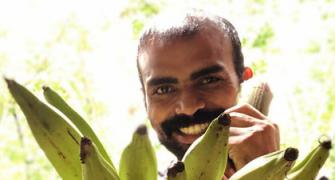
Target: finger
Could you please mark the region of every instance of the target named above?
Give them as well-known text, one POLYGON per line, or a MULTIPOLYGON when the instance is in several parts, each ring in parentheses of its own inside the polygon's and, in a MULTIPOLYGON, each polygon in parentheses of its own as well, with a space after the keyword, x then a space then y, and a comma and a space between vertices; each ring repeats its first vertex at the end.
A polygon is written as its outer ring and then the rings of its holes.
POLYGON ((234 112, 229 113, 229 114, 231 118, 231 127, 248 127, 256 125, 254 124, 262 123, 263 120, 260 120, 249 115, 241 113, 235 112, 234 112))
POLYGON ((225 113, 237 112, 249 115, 250 116, 260 119, 266 119, 266 116, 259 111, 255 108, 249 104, 245 103, 243 104, 239 104, 230 108, 225 111, 225 113))
POLYGON ((237 140, 241 141, 242 140, 246 137, 250 136, 250 134, 255 132, 256 130, 257 132, 257 127, 253 126, 249 127, 243 127, 245 128, 237 127, 230 127, 229 130, 229 140, 232 140, 230 141, 235 142, 237 140))
POLYGON ((229 137, 228 142, 229 146, 228 147, 230 148, 235 145, 242 144, 240 143, 249 144, 253 141, 253 142, 258 139, 258 140, 262 140, 257 143, 259 147, 263 145, 260 144, 265 143, 265 147, 266 146, 274 147, 276 150, 279 149, 279 132, 272 124, 265 121, 262 121, 262 123, 258 125, 247 127, 230 127, 229 130, 229 137))
POLYGON ((234 127, 230 127, 229 130, 229 138, 235 137, 236 136, 240 136, 246 133, 248 130, 246 130, 247 128, 234 127))
POLYGON ((222 180, 230 180, 224 175, 222 178, 222 180))

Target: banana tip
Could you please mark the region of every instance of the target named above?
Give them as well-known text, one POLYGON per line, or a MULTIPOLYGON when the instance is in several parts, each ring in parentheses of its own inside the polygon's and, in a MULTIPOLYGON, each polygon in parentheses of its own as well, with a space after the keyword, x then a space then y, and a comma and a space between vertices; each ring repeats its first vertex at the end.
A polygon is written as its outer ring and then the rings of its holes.
POLYGON ((324 148, 329 149, 330 149, 332 148, 332 144, 331 140, 327 140, 322 142, 321 143, 321 144, 324 148))
POLYGON ((48 90, 50 88, 46 85, 43 85, 42 88, 44 91, 48 90))
POLYGON ((323 176, 318 179, 320 180, 329 180, 329 178, 325 176, 323 176))
POLYGON ((85 160, 88 154, 88 151, 86 147, 91 145, 92 144, 91 140, 87 137, 83 137, 81 138, 80 147, 80 159, 82 164, 86 163, 85 162, 85 160))
POLYGON ((284 155, 284 159, 288 161, 295 161, 298 157, 299 152, 298 149, 294 148, 287 148, 285 151, 284 155))
POLYGON ((226 113, 223 113, 219 115, 218 120, 219 124, 224 125, 222 126, 226 126, 230 125, 231 121, 231 119, 230 115, 226 113))
POLYGON ((172 167, 168 169, 168 171, 167 175, 171 177, 176 177, 178 173, 180 173, 184 171, 185 169, 184 163, 181 161, 179 161, 175 163, 172 167))
POLYGON ((330 138, 328 136, 324 135, 325 136, 321 136, 319 139, 319 143, 322 144, 320 145, 326 149, 331 149, 332 147, 332 142, 330 138))
POLYGON ((137 135, 138 134, 143 135, 147 134, 147 129, 146 125, 142 124, 138 126, 136 130, 137 135))
POLYGON ((12 85, 14 82, 15 81, 11 79, 6 77, 7 76, 3 76, 3 78, 8 86, 12 85))

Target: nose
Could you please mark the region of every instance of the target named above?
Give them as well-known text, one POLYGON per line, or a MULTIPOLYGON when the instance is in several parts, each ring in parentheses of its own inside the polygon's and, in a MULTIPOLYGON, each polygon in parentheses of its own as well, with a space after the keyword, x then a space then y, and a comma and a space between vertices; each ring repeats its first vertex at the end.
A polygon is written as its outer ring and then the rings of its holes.
POLYGON ((195 93, 191 92, 182 92, 180 95, 179 99, 177 101, 175 110, 176 114, 182 114, 189 115, 193 115, 196 111, 205 107, 205 103, 202 99, 202 97, 195 93))

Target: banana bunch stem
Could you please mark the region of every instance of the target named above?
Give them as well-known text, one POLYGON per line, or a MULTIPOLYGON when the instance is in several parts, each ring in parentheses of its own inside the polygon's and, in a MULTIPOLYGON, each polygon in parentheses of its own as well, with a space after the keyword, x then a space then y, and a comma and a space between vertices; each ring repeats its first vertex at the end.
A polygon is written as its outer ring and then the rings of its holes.
POLYGON ((81 137, 80 148, 80 158, 82 165, 82 169, 83 175, 82 173, 83 180, 118 180, 120 179, 117 173, 113 167, 106 161, 99 151, 95 144, 88 138, 87 137, 83 137, 82 139, 81 137))

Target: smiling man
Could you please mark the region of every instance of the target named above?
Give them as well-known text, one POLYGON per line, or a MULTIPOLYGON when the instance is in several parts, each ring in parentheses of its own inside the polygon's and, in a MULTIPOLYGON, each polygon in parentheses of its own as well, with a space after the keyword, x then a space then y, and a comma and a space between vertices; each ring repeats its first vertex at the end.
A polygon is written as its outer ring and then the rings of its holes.
POLYGON ((210 122, 222 112, 229 113, 232 121, 230 130, 229 145, 229 156, 230 162, 225 175, 228 177, 247 163, 257 157, 279 149, 279 131, 277 125, 270 120, 266 116, 247 104, 237 104, 241 83, 251 78, 250 68, 244 66, 243 56, 240 41, 236 31, 232 24, 222 17, 210 15, 200 12, 195 12, 184 16, 177 21, 167 25, 156 24, 145 30, 140 39, 138 48, 137 65, 142 85, 147 113, 153 127, 157 133, 161 143, 180 160, 192 142, 204 133, 210 122))

